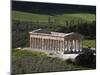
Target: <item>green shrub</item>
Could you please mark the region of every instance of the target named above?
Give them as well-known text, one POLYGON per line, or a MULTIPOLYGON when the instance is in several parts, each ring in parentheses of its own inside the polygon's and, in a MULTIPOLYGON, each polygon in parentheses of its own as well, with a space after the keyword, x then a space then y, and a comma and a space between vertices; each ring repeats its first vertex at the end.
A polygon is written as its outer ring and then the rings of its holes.
POLYGON ((81 54, 80 54, 76 57, 74 61, 76 65, 79 65, 84 66, 90 68, 96 68, 96 56, 92 54, 94 53, 89 52, 81 54))
POLYGON ((66 62, 67 63, 73 64, 73 60, 71 59, 67 59, 66 62))

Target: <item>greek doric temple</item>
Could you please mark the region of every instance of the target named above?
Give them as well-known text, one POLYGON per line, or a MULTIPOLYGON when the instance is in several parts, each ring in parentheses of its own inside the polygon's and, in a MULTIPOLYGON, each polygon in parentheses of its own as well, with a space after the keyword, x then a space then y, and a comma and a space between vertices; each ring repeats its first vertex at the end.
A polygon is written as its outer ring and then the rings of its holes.
POLYGON ((29 32, 30 36, 30 48, 44 50, 46 50, 58 52, 58 51, 61 52, 73 52, 71 53, 76 52, 81 52, 82 50, 82 42, 81 42, 83 38, 84 37, 80 34, 73 32, 69 33, 65 33, 53 32, 49 32, 45 30, 41 29, 39 29, 35 30, 31 31, 33 32, 29 32))

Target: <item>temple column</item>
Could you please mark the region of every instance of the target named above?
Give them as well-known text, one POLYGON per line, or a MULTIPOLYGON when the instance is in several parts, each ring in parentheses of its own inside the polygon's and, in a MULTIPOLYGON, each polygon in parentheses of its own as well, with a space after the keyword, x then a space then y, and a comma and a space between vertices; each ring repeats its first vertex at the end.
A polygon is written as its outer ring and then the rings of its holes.
POLYGON ((67 53, 68 51, 68 40, 66 40, 67 44, 67 53))
POLYGON ((64 51, 64 41, 62 41, 62 51, 64 51))
POLYGON ((55 40, 53 40, 54 42, 54 52, 55 50, 55 40))
POLYGON ((35 39, 35 49, 36 47, 36 37, 35 39))
POLYGON ((40 38, 38 38, 38 49, 40 49, 40 38))
POLYGON ((79 53, 79 41, 77 39, 77 43, 78 51, 79 53))
POLYGON ((74 53, 74 40, 72 40, 72 50, 74 53))
POLYGON ((49 38, 49 43, 50 49, 48 50, 51 50, 51 40, 49 38))
POLYGON ((51 44, 50 43, 50 38, 49 41, 49 50, 52 50, 50 48, 51 44))
POLYGON ((49 42, 47 38, 47 50, 49 50, 49 44, 48 46, 49 42))
POLYGON ((40 39, 40 51, 41 49, 41 37, 40 39))
POLYGON ((42 37, 41 39, 41 51, 42 49, 42 37))
POLYGON ((78 47, 80 53, 80 40, 78 40, 78 47))
POLYGON ((44 39, 44 50, 46 50, 46 39, 44 39))
POLYGON ((55 40, 53 40, 54 46, 54 52, 55 50, 55 40))
POLYGON ((62 51, 62 40, 60 40, 60 51, 62 51))
POLYGON ((57 40, 57 51, 59 51, 59 40, 57 40))
POLYGON ((36 37, 35 41, 36 45, 35 43, 36 46, 36 50, 37 48, 37 39, 36 37))
POLYGON ((59 44, 60 48, 59 51, 61 51, 61 40, 59 40, 59 44))
POLYGON ((48 38, 47 41, 47 51, 49 47, 48 43, 49 45, 48 38))
POLYGON ((53 50, 53 40, 51 38, 51 50, 53 50))
POLYGON ((38 49, 40 49, 40 38, 38 38, 38 49))
POLYGON ((55 49, 57 52, 57 40, 55 40, 55 49))
POLYGON ((57 51, 57 46, 56 48, 57 40, 55 40, 55 51, 57 51))
POLYGON ((34 40, 34 49, 36 44, 35 38, 33 38, 34 40))
POLYGON ((61 39, 61 51, 63 51, 63 41, 61 39))
POLYGON ((47 39, 45 39, 45 50, 47 50, 47 39))
POLYGON ((31 49, 33 44, 32 41, 33 43, 33 38, 31 38, 31 49))
POLYGON ((66 41, 64 41, 64 51, 66 51, 66 41))
POLYGON ((58 43, 57 47, 58 51, 62 50, 60 49, 61 45, 61 41, 59 40, 57 40, 57 45, 58 43))
POLYGON ((81 52, 82 52, 83 44, 83 40, 81 40, 82 42, 80 44, 81 48, 81 52))
POLYGON ((72 40, 70 40, 70 50, 72 53, 72 40))
POLYGON ((30 38, 30 49, 31 47, 31 36, 30 38))
POLYGON ((47 39, 47 50, 49 50, 49 39, 47 39))
POLYGON ((36 38, 36 47, 38 50, 38 38, 36 38))
POLYGON ((57 40, 57 51, 59 51, 59 40, 57 40))
POLYGON ((53 51, 54 49, 54 40, 52 41, 53 43, 53 51))
POLYGON ((42 51, 44 48, 44 39, 42 37, 42 51))
POLYGON ((76 40, 76 45, 77 53, 79 51, 79 47, 78 40, 76 40))
POLYGON ((52 38, 51 40, 50 43, 51 41, 50 47, 51 45, 51 51, 52 49, 52 38))
POLYGON ((72 52, 74 52, 74 40, 72 40, 72 52))
POLYGON ((36 37, 36 49, 38 49, 38 39, 36 37))
POLYGON ((52 38, 50 41, 50 48, 52 51, 52 38))
POLYGON ((45 50, 47 50, 47 39, 45 39, 45 50))
POLYGON ((32 37, 31 39, 31 49, 33 44, 32 41, 32 37))
POLYGON ((39 39, 37 37, 37 49, 39 49, 39 39))
POLYGON ((76 53, 78 49, 77 48, 77 40, 75 40, 76 48, 76 53))
POLYGON ((42 46, 44 51, 45 47, 45 39, 43 39, 43 45, 42 46))
POLYGON ((66 39, 65 44, 65 51, 68 51, 68 41, 66 39))
POLYGON ((34 48, 34 38, 31 38, 31 47, 34 48))
POLYGON ((67 39, 65 42, 65 48, 67 52, 67 39))
POLYGON ((76 52, 76 40, 74 40, 74 52, 76 52))
POLYGON ((45 50, 45 39, 43 39, 43 50, 45 50))
POLYGON ((36 38, 34 38, 34 48, 36 48, 36 38))
POLYGON ((70 52, 70 40, 68 40, 68 52, 70 52))

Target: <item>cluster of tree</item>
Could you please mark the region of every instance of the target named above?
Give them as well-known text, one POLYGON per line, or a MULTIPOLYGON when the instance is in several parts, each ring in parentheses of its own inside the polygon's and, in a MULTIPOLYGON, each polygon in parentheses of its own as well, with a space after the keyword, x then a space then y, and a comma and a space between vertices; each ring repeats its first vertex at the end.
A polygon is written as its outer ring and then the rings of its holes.
POLYGON ((38 22, 40 21, 34 22, 28 22, 30 21, 26 22, 28 21, 13 20, 12 23, 12 46, 13 48, 20 47, 29 47, 29 32, 33 30, 38 29, 40 28, 45 29, 49 31, 64 32, 64 33, 73 32, 82 33, 80 34, 84 35, 84 38, 89 39, 95 39, 96 37, 96 23, 95 21, 91 22, 86 22, 78 19, 77 21, 77 19, 73 20, 66 20, 66 21, 65 25, 60 25, 59 22, 58 24, 56 19, 54 22, 53 22, 50 17, 48 20, 48 22, 38 22))
POLYGON ((73 64, 79 66, 86 67, 87 68, 96 69, 96 55, 94 55, 94 54, 92 51, 88 52, 90 51, 86 52, 88 51, 84 52, 83 53, 78 55, 75 59, 70 59, 70 58, 65 61, 68 63, 73 64))
POLYGON ((92 52, 88 52, 83 54, 78 55, 75 59, 75 64, 78 65, 90 68, 96 69, 96 54, 95 56, 92 52))

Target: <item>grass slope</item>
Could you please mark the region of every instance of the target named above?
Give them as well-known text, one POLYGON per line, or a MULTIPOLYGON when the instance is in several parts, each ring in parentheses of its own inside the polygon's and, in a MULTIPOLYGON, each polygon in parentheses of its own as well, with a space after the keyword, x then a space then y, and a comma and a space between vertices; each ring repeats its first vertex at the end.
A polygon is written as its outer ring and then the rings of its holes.
POLYGON ((51 17, 52 18, 52 22, 56 22, 62 25, 64 25, 66 20, 75 20, 76 18, 80 20, 81 18, 83 22, 84 19, 84 21, 89 22, 95 21, 96 14, 95 16, 95 14, 85 13, 67 13, 59 15, 55 15, 53 16, 41 14, 29 13, 17 11, 12 11, 12 19, 16 20, 25 21, 38 22, 36 21, 43 22, 48 22, 48 18, 51 17))
POLYGON ((45 53, 34 51, 23 50, 21 49, 22 50, 16 49, 11 50, 13 51, 12 54, 12 56, 21 57, 31 56, 32 57, 46 57, 47 55, 45 53))
POLYGON ((83 43, 83 47, 89 48, 87 47, 96 48, 96 40, 84 40, 83 43))
POLYGON ((41 52, 32 51, 26 50, 19 49, 21 50, 15 49, 13 50, 12 51, 12 72, 14 75, 17 74, 32 73, 48 72, 61 71, 68 71, 79 70, 90 69, 88 68, 87 68, 75 65, 62 60, 58 58, 54 58, 46 56, 47 55, 41 52))

